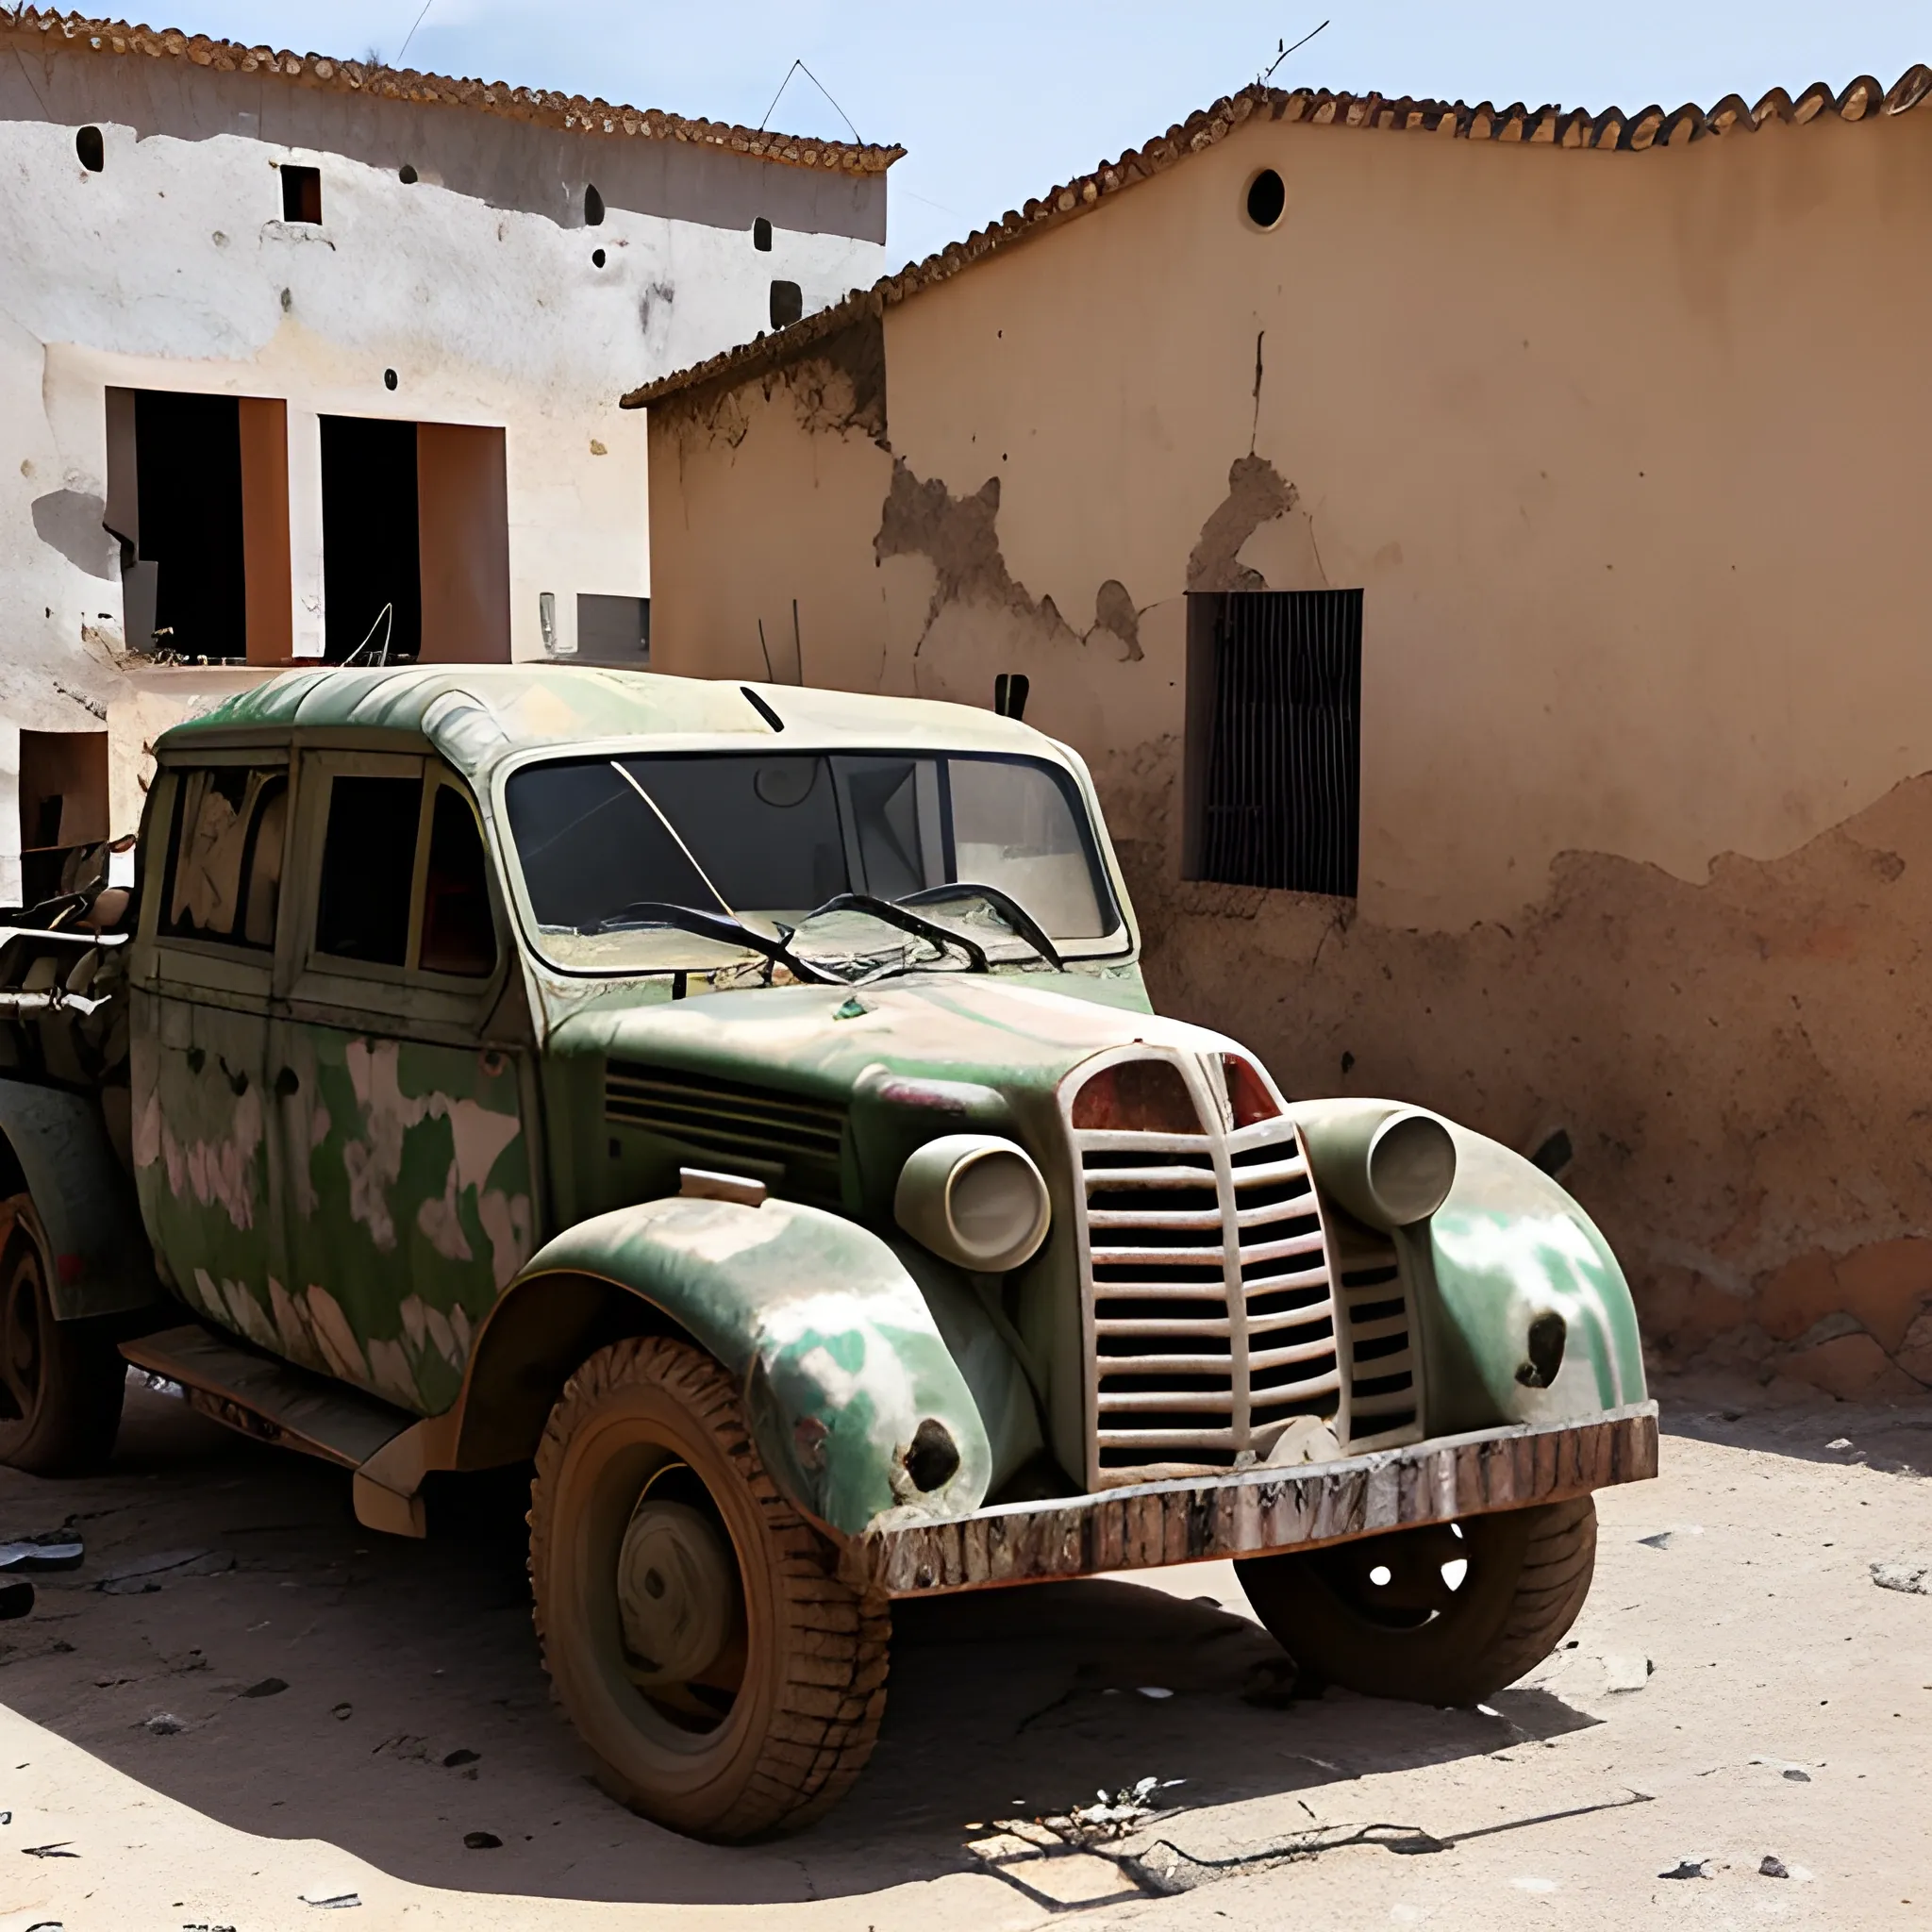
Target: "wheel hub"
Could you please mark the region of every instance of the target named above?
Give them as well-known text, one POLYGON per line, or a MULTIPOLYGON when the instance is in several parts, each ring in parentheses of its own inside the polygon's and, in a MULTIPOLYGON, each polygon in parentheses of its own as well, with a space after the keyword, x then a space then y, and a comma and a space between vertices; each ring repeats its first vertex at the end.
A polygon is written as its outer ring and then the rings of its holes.
POLYGON ((739 1591, 737 1564, 726 1539, 712 1521, 690 1505, 646 1497, 637 1506, 627 1525, 618 1558, 616 1587, 625 1643, 634 1664, 633 1680, 643 1686, 685 1684, 701 1675, 718 1658, 735 1629, 739 1591))

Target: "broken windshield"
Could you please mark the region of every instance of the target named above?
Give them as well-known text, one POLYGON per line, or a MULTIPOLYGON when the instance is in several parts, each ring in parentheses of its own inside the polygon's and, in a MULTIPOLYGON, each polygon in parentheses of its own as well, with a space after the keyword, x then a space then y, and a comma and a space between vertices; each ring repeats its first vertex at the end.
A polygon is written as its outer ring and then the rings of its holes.
MULTIPOLYGON (((894 903, 955 884, 986 886, 1013 902, 1055 944, 1107 939, 1121 927, 1083 803, 1069 774, 1041 760, 957 754, 729 753, 581 758, 525 766, 507 781, 508 823, 546 958, 575 971, 718 970, 744 953, 728 940, 650 921, 632 909, 669 905, 741 920, 782 935, 843 893, 894 903)), ((923 962, 941 950, 869 916, 816 920, 791 942, 799 953, 831 944, 843 958, 886 959, 914 948, 923 962)), ((968 930, 995 958, 1034 958, 1039 949, 987 900, 944 894, 922 908, 928 921, 968 930)))

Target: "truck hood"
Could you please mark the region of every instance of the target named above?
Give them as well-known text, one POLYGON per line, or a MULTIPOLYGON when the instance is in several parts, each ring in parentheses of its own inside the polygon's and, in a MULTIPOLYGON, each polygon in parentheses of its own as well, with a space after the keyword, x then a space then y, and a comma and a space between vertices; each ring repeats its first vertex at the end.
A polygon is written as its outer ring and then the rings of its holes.
POLYGON ((845 1099, 874 1069, 914 1078, 974 1083, 1004 1091, 1052 1090, 1074 1067, 1106 1049, 1139 1043, 1197 1053, 1231 1051, 1235 1043, 1208 1029, 1158 1016, 1122 1010, 992 975, 913 974, 864 989, 797 986, 728 991, 692 999, 583 1008, 559 1024, 552 1049, 564 1055, 596 1054, 799 1092, 833 1101, 845 1099))

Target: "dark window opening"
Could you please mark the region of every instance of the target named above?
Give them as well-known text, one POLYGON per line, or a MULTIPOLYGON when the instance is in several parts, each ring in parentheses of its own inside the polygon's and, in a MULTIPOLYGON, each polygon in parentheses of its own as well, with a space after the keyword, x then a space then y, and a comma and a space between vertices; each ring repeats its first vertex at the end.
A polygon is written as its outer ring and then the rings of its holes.
POLYGON ((768 218, 761 216, 755 219, 752 233, 754 249, 759 252, 771 252, 773 245, 773 225, 768 218))
POLYGON ((96 125, 86 125, 77 130, 75 141, 76 153, 82 166, 90 172, 98 173, 103 171, 105 164, 105 149, 102 130, 96 125))
POLYGON ((287 822, 288 783, 285 770, 225 766, 179 772, 159 930, 163 937, 208 940, 268 951, 275 943, 287 822))
POLYGON ((412 164, 405 163, 399 171, 399 179, 405 185, 415 185, 420 177, 417 170, 412 164))
POLYGON ((770 323, 773 329, 782 329, 799 321, 803 313, 802 289, 797 282, 774 278, 770 285, 770 323))
POLYGON ((280 165, 283 219, 287 222, 318 225, 322 222, 322 192, 319 167, 285 163, 280 165))
POLYGON ((1001 673, 995 675, 993 708, 998 715, 1023 720, 1030 688, 1030 677, 1024 673, 1001 673))
POLYGON ((144 391, 134 397, 138 562, 154 566, 148 573, 124 571, 124 584, 136 601, 152 591, 152 649, 186 658, 238 658, 246 656, 246 597, 242 441, 237 398, 144 391))
POLYGON ((650 598, 579 592, 576 602, 577 626, 576 662, 642 669, 649 665, 650 598))
POLYGON ((63 878, 87 849, 108 840, 109 827, 108 781, 108 734, 104 731, 51 732, 21 730, 18 790, 23 905, 35 906, 60 894, 63 878))
POLYGON ((461 795, 447 784, 438 787, 433 808, 419 964, 423 971, 472 977, 488 976, 494 969, 498 952, 488 888, 487 858, 475 815, 461 795))
POLYGON ((1186 877, 1353 898, 1357 891, 1362 591, 1198 593, 1189 598, 1186 877))
POLYGON ((390 663, 415 660, 421 652, 422 621, 417 425, 408 422, 325 416, 321 421, 325 601, 325 658, 328 662, 390 663))
POLYGON ((397 390, 399 381, 397 373, 392 367, 384 370, 383 380, 386 390, 392 392, 397 390))
POLYGON ((585 225, 592 226, 601 225, 605 220, 606 208, 604 198, 593 183, 586 187, 583 204, 585 225))
POLYGON ((1270 229, 1280 220, 1286 207, 1286 189, 1282 176, 1273 168, 1259 172, 1249 185, 1246 195, 1246 208, 1249 219, 1259 228, 1270 229))
POLYGON ((338 776, 332 782, 321 874, 315 952, 355 960, 400 967, 406 962, 421 791, 417 778, 338 776))

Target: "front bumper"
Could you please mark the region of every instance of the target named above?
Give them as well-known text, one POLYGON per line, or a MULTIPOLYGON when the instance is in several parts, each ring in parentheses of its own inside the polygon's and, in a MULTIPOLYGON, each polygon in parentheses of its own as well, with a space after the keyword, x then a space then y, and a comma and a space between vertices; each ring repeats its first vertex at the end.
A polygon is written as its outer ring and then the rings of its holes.
POLYGON ((1331 1462, 1287 1469, 1255 1469, 1216 1478, 1164 1481, 1074 1497, 987 1507, 961 1519, 875 1527, 846 1544, 840 1574, 856 1588, 897 1598, 1047 1581, 1114 1571, 1289 1551, 1585 1494, 1603 1487, 1651 1478, 1657 1474, 1657 1404, 1646 1402, 1607 1412, 1588 1423, 1494 1428, 1331 1462))

